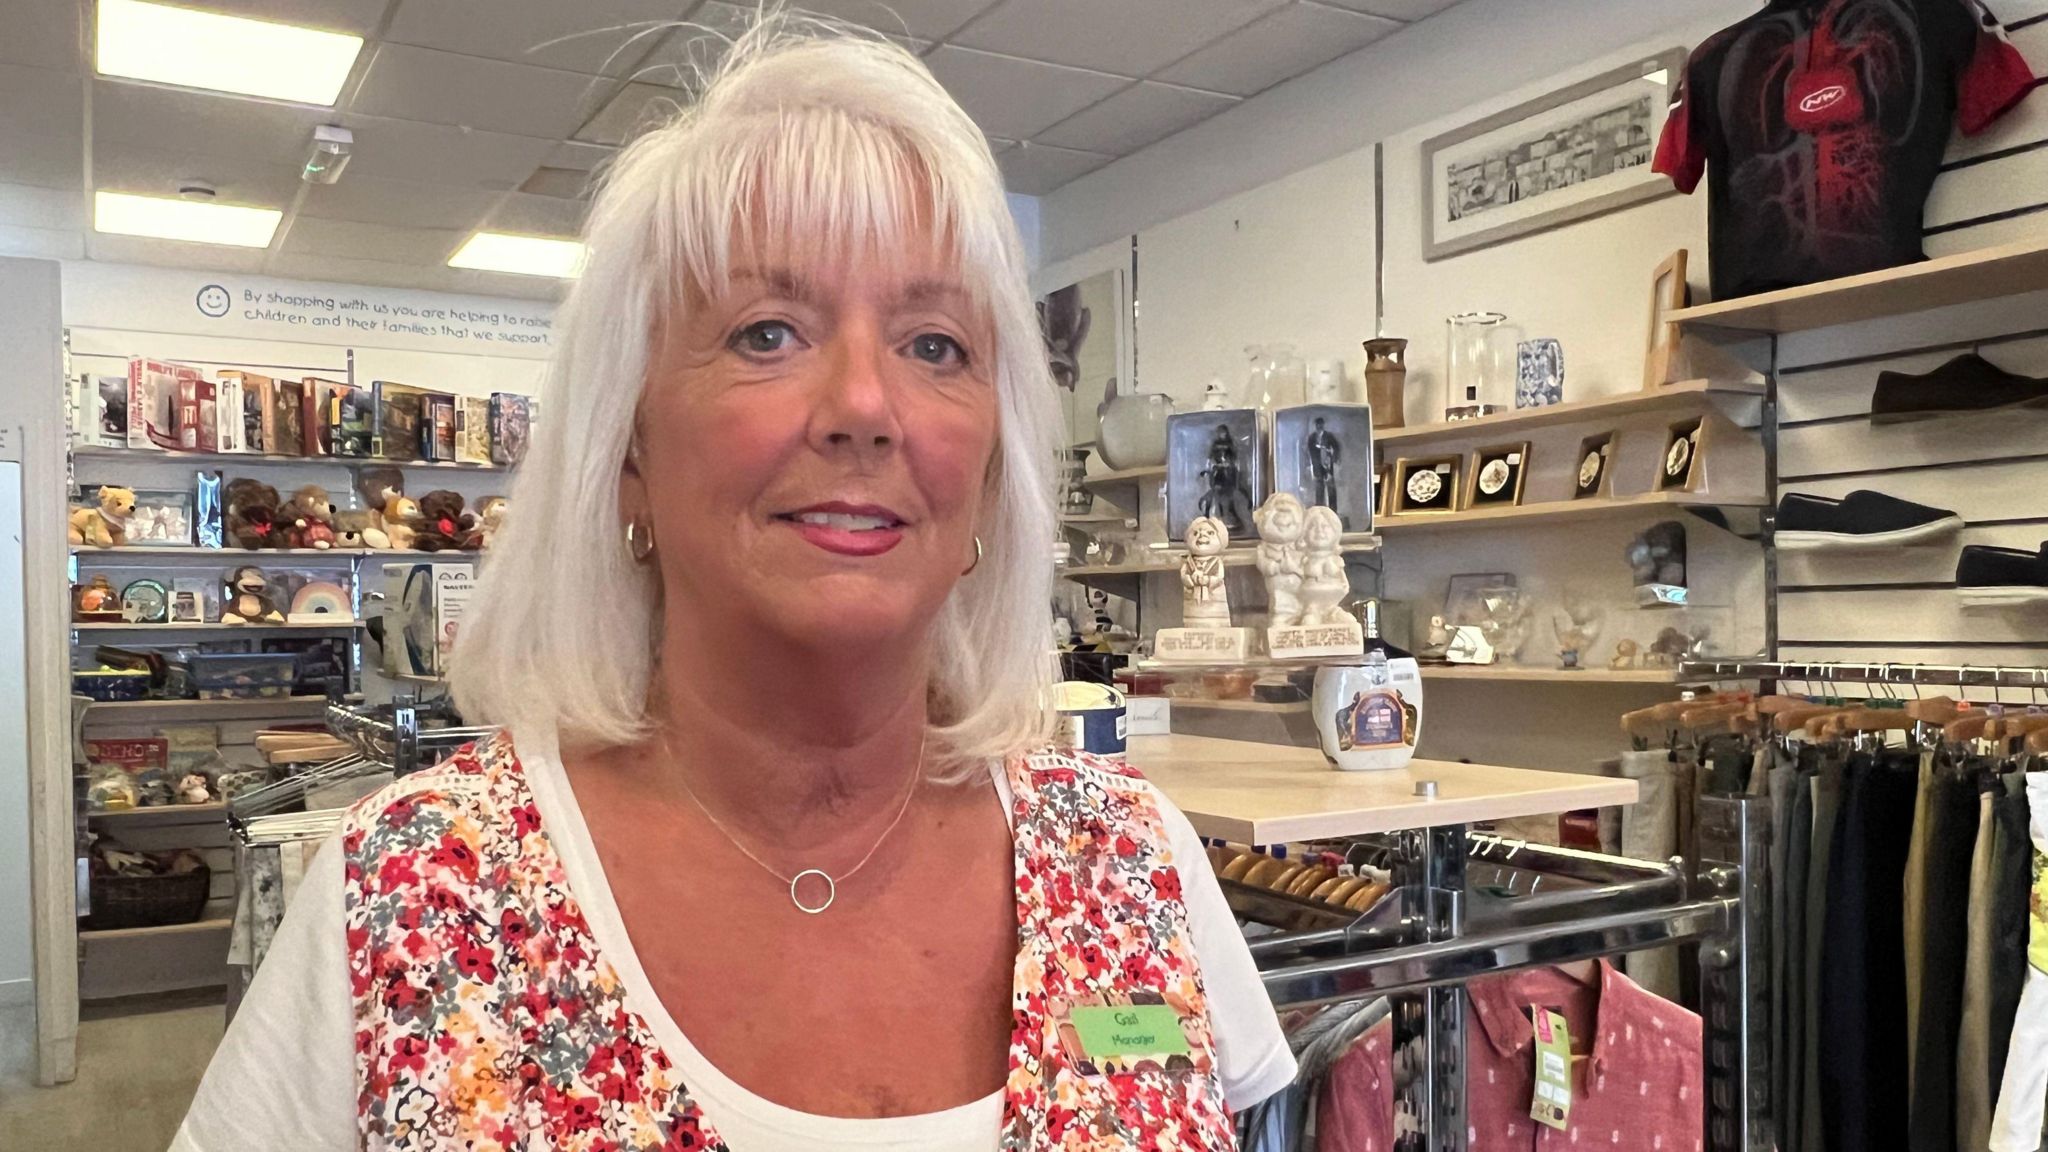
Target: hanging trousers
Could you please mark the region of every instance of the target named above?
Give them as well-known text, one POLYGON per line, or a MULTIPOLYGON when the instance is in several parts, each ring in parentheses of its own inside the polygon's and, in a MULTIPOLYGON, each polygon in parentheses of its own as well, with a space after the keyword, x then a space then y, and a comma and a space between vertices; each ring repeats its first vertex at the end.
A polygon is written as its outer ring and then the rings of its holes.
MULTIPOLYGON (((1660 863, 1680 854, 1680 788, 1673 755, 1663 750, 1624 752, 1620 759, 1620 775, 1638 781, 1638 801, 1622 810, 1621 849, 1623 856, 1660 863)), ((1677 1000, 1680 991, 1679 960, 1675 947, 1630 954, 1625 959, 1625 972, 1639 985, 1662 998, 1677 1000)))
POLYGON ((1864 1152, 1897 1147, 1908 1120, 1910 1058, 1899 1036, 1907 1015, 1902 892, 1918 787, 1919 756, 1857 754, 1846 768, 1830 858, 1820 986, 1820 1034, 1828 1050, 1820 1062, 1823 1129, 1827 1147, 1838 1152, 1864 1152))
POLYGON ((1971 868, 1979 819, 1978 790, 1968 777, 1946 766, 1934 772, 1927 811, 1930 827, 1925 837, 1920 950, 1921 987, 1912 1067, 1909 1147, 1915 1152, 1955 1152, 1957 1128, 1956 1064, 1963 1008, 1971 868))
POLYGON ((1995 811, 1998 785, 1978 789, 1977 833, 1970 863, 1961 1025, 1956 1053, 1956 1145, 1967 1152, 1988 1147, 1992 1112, 1990 1037, 1992 949, 1994 945, 1992 906, 1996 834, 1995 811))
MULTIPOLYGON (((2044 1100, 2048 1100, 2048 921, 2041 910, 2031 910, 2025 984, 2016 1014, 1992 1126, 1991 1152, 2033 1152, 2041 1146, 2044 1100)), ((2048 870, 2048 773, 2036 772, 2027 774, 2030 834, 2033 849, 2032 872, 2037 876, 2048 870)), ((2035 881, 2037 895, 2042 881, 2035 881)))
POLYGON ((1771 878, 1773 913, 1772 972, 1774 1011, 1773 1113, 1779 1138, 1779 1152, 1799 1152, 1803 1147, 1802 1118, 1806 999, 1805 976, 1807 887, 1813 814, 1809 770, 1788 761, 1771 771, 1770 795, 1775 816, 1782 802, 1783 816, 1773 829, 1781 838, 1772 847, 1772 864, 1780 869, 1771 878))
POLYGON ((1991 1085, 2001 1084, 2014 1023, 2028 971, 2027 953, 2030 919, 2033 849, 2029 831, 2029 801, 2025 775, 2011 772, 2002 778, 2003 792, 1995 796, 1995 832, 1992 897, 1992 935, 1990 1034, 1991 1085))
POLYGON ((1823 1152, 1828 1148, 1822 1122, 1820 1064, 1820 986, 1823 978, 1822 959, 1830 856, 1838 817, 1844 765, 1838 757, 1808 749, 1801 757, 1810 757, 1814 770, 1810 783, 1812 817, 1805 914, 1806 929, 1803 974, 1804 991, 1801 1070, 1800 1141, 1802 1152, 1823 1152))

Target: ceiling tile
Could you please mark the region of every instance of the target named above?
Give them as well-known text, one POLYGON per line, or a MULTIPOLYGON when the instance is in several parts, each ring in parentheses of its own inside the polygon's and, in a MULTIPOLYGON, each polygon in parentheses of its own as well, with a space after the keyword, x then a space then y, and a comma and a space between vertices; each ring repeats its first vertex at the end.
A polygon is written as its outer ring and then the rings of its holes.
POLYGON ((1161 72, 1157 79, 1244 96, 1253 95, 1376 41, 1403 26, 1393 21, 1304 2, 1285 7, 1161 72))
POLYGON ((441 264, 406 264, 359 258, 283 251, 272 253, 262 270, 276 276, 340 283, 447 291, 461 290, 458 271, 441 264))
POLYGON ((538 196, 571 199, 582 198, 589 192, 593 177, 591 172, 579 169, 542 166, 517 188, 519 192, 538 196))
POLYGON ((1113 156, 1026 143, 1001 153, 997 159, 1008 191, 1028 195, 1044 195, 1071 181, 1112 161, 1113 156))
POLYGON ((466 56, 400 44, 382 44, 349 110, 370 115, 416 120, 555 139, 567 137, 589 114, 609 84, 578 73, 466 56))
POLYGON ((1008 0, 977 20, 951 41, 961 46, 1128 76, 1146 76, 1284 4, 1288 0, 1008 0))
POLYGON ((83 182, 83 86, 78 76, 52 70, 0 64, 0 180, 26 184, 77 189, 83 182))
POLYGON ((1121 156, 1135 151, 1236 104, 1236 98, 1148 81, 1132 86, 1058 124, 1035 138, 1032 142, 1121 156))
POLYGON ((619 145, 673 117, 680 108, 681 94, 675 89, 652 84, 634 82, 623 85, 616 96, 597 115, 574 134, 577 141, 607 145, 619 145))
POLYGON ((631 67, 664 35, 663 28, 684 18, 696 5, 696 0, 585 0, 515 3, 504 0, 402 0, 384 38, 388 42, 590 74, 619 75, 631 67))
POLYGON ((175 195, 180 187, 191 182, 202 182, 214 188, 217 202, 285 209, 302 186, 295 164, 253 164, 244 159, 182 149, 174 151, 113 143, 96 137, 94 144, 93 178, 96 188, 161 196, 175 195))
POLYGON ((483 227, 493 231, 550 236, 576 236, 580 234, 587 201, 516 193, 505 198, 487 218, 483 227))
POLYGON ((340 183, 330 186, 310 186, 300 210, 304 215, 374 224, 384 224, 433 229, 473 230, 503 194, 472 188, 460 188, 407 181, 345 175, 340 183))
POLYGON ((85 197, 80 189, 61 189, 4 183, 0 183, 0 224, 50 230, 81 230, 86 224, 85 197))
POLYGON ((800 6, 804 11, 862 24, 887 32, 927 39, 937 39, 946 36, 992 6, 995 0, 803 0, 800 6))
POLYGON ((544 160, 545 165, 552 167, 593 171, 612 157, 617 150, 612 147, 585 143, 578 141, 566 141, 556 145, 544 160))
POLYGON ((86 255, 84 233, 76 231, 57 231, 0 225, 0 255, 44 259, 70 260, 84 259, 86 255))
POLYGON ((1460 0, 1321 0, 1321 2, 1334 4, 1360 12, 1405 21, 1420 20, 1451 7, 1460 0))
POLYGON ((173 153, 187 151, 278 167, 296 177, 308 149, 314 127, 333 118, 332 110, 225 95, 103 79, 93 83, 93 130, 96 156, 126 146, 173 153))
POLYGON ((96 261, 236 272, 259 272, 269 250, 158 239, 144 237, 86 232, 87 256, 96 261))
POLYGON ((388 0, 208 0, 203 4, 188 5, 245 17, 367 36, 372 34, 383 15, 388 0))
POLYGON ((1025 140, 1129 84, 1119 77, 944 45, 925 58, 933 73, 987 134, 1025 140))
POLYGON ((693 11, 687 25, 668 32, 632 68, 630 79, 677 88, 695 89, 697 78, 723 57, 730 44, 751 27, 755 17, 752 8, 711 0, 693 11))
POLYGON ((504 190, 515 187, 542 163, 555 146, 547 140, 440 124, 348 114, 340 122, 355 133, 354 152, 342 178, 346 180, 364 176, 420 180, 431 183, 476 186, 504 190))
POLYGON ((0 112, 0 180, 54 188, 79 189, 83 181, 83 147, 82 134, 67 138, 41 135, 8 123, 5 114, 0 112))
POLYGON ((370 224, 298 215, 292 222, 280 250, 285 253, 346 258, 402 264, 442 265, 468 235, 464 230, 442 230, 370 224))
POLYGON ((50 0, 0 0, 0 29, 6 29, 0 37, 0 63, 22 64, 77 74, 82 65, 78 7, 73 3, 50 0))

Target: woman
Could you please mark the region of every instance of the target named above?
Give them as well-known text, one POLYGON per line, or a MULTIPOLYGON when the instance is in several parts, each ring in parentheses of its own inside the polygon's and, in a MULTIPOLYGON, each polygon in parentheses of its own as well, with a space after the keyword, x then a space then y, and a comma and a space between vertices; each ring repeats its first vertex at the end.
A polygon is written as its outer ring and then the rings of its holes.
POLYGON ((293 1149, 915 1149, 1231 1147, 1228 1115, 1288 1083, 1294 1067, 1196 835, 1156 791, 1108 762, 1038 751, 1046 735, 1053 397, 1017 237, 985 139, 918 62, 890 43, 759 28, 742 40, 693 109, 623 151, 590 212, 588 266, 565 304, 538 437, 457 652, 454 689, 465 712, 507 732, 358 806, 310 872, 188 1115, 176 1148, 198 1152, 293 1149))

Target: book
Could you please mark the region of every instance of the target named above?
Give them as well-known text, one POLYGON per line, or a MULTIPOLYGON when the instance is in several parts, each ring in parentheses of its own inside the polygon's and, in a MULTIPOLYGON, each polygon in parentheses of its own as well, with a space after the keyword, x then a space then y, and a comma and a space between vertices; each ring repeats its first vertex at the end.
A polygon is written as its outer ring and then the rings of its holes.
POLYGON ((455 458, 457 462, 467 464, 488 464, 492 463, 491 440, 490 404, 488 397, 464 395, 456 398, 456 439, 455 458))
POLYGON ((225 375, 215 382, 216 398, 215 427, 216 451, 229 454, 240 453, 246 450, 242 435, 242 401, 243 387, 240 379, 225 375))
POLYGON ((381 459, 410 460, 423 458, 422 450, 426 392, 422 389, 390 381, 373 381, 372 387, 375 421, 371 454, 381 459))
POLYGON ((142 449, 175 449, 180 447, 177 426, 180 381, 197 381, 198 371, 187 366, 136 358, 129 361, 127 373, 128 397, 127 447, 142 449))
POLYGON ((75 434, 80 444, 97 447, 128 447, 129 409, 129 390, 127 376, 84 374, 79 379, 76 394, 75 434))
POLYGON ((329 456, 330 441, 326 430, 327 416, 326 391, 336 383, 316 377, 306 377, 301 382, 301 430, 305 456, 329 456))
POLYGON ((529 430, 529 415, 528 398, 520 394, 498 392, 490 395, 490 407, 492 442, 492 459, 494 463, 511 466, 520 462, 526 449, 529 430))
POLYGON ((211 384, 198 378, 181 378, 177 381, 175 412, 178 449, 190 451, 199 450, 199 427, 201 416, 201 391, 204 384, 205 400, 204 411, 209 420, 213 414, 211 384))
POLYGON ((301 381, 278 380, 264 380, 262 390, 262 440, 266 454, 284 456, 303 456, 307 454, 307 444, 304 432, 304 385, 301 381))
POLYGON ((186 417, 187 402, 181 384, 180 419, 181 444, 189 449, 209 453, 219 453, 218 412, 218 382, 202 379, 191 383, 192 399, 190 403, 191 413, 189 424, 186 417))
POLYGON ((371 452, 373 436, 374 412, 373 396, 367 391, 344 384, 331 384, 326 389, 328 430, 330 455, 344 457, 367 458, 371 452))
POLYGON ((453 462, 456 458, 456 399, 451 395, 435 393, 427 397, 427 411, 423 416, 425 421, 422 429, 423 454, 427 459, 438 462, 453 462))
POLYGON ((267 377, 238 370, 225 370, 217 374, 222 386, 232 386, 234 407, 229 409, 223 400, 223 412, 240 412, 240 425, 235 434, 232 447, 222 450, 249 453, 262 453, 272 450, 264 446, 267 442, 263 434, 263 415, 267 401, 267 387, 272 381, 267 377))

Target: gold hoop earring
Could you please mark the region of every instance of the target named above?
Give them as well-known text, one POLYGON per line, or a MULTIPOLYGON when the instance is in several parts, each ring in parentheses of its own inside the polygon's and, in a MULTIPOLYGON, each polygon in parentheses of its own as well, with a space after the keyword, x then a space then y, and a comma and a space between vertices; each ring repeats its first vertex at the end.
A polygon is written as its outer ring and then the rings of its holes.
POLYGON ((975 554, 973 562, 962 572, 962 576, 969 575, 977 569, 983 558, 984 552, 982 543, 977 533, 973 538, 975 554))
POLYGON ((654 535, 651 525, 642 525, 637 518, 628 521, 625 527, 625 537, 629 553, 634 561, 643 563, 651 557, 655 549, 654 535))

